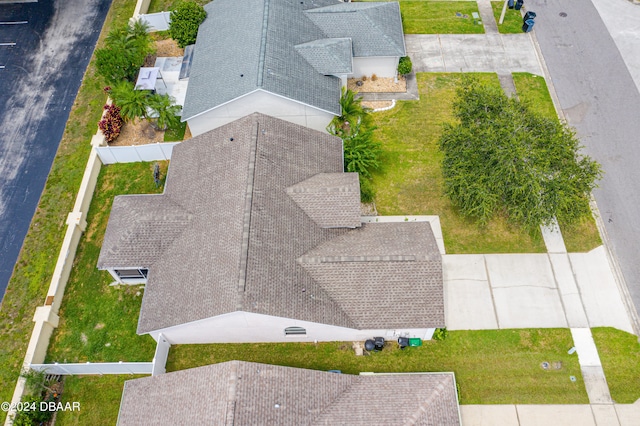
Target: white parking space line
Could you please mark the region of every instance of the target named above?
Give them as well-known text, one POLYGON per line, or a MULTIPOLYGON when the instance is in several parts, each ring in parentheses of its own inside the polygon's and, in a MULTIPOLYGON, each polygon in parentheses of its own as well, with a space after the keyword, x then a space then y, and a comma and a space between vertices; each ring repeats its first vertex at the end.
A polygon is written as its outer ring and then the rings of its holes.
POLYGON ((0 43, 0 46, 14 46, 17 44, 14 42, 8 42, 4 43, 0 43))
POLYGON ((4 65, 0 65, 0 69, 5 69, 5 66, 4 65))
POLYGON ((4 22, 0 22, 0 25, 15 25, 26 24, 29 22, 27 21, 6 21, 4 22))

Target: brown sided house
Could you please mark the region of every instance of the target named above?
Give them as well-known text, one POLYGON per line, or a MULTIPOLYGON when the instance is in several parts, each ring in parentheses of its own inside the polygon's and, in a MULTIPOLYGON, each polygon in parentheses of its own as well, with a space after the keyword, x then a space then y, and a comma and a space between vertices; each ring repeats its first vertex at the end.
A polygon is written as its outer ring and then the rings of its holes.
POLYGON ((358 376, 238 361, 222 363, 145 378, 126 381, 117 425, 126 426, 157 424, 224 425, 409 425, 452 426, 461 424, 454 373, 422 373, 362 375, 358 376))
POLYGON ((391 338, 399 336, 430 338, 435 328, 445 326, 443 292, 442 260, 431 228, 428 222, 361 223, 358 174, 343 172, 342 143, 338 138, 282 120, 255 113, 175 146, 163 195, 128 195, 115 198, 97 267, 110 272, 120 283, 146 283, 137 332, 159 338, 160 333, 172 344, 183 343, 359 340, 379 335, 391 338))

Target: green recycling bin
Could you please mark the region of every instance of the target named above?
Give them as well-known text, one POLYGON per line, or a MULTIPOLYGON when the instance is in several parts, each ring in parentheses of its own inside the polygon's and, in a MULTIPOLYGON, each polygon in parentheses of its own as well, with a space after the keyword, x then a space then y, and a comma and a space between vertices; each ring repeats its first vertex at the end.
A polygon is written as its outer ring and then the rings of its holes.
POLYGON ((415 347, 422 346, 422 340, 419 338, 409 338, 409 346, 411 347, 415 347))

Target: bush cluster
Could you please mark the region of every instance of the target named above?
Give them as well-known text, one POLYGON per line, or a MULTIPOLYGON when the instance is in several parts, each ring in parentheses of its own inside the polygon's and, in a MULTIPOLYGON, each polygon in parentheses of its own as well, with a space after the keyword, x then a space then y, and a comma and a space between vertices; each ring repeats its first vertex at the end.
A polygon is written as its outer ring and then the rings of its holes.
POLYGON ((105 40, 105 47, 95 50, 97 71, 104 79, 106 84, 113 84, 123 80, 134 82, 136 78, 139 68, 142 66, 147 55, 153 53, 153 47, 152 40, 148 32, 148 25, 140 21, 136 21, 133 25, 125 24, 124 26, 115 28, 110 31, 105 40))
POLYGON ((202 6, 194 2, 183 2, 178 5, 176 9, 171 12, 170 19, 169 34, 178 44, 182 48, 195 43, 199 27, 206 17, 206 12, 202 6))
POLYGON ((411 73, 412 69, 412 63, 410 57, 406 56, 400 58, 397 70, 399 74, 404 75, 411 73))
POLYGON ((107 110, 103 117, 98 124, 99 128, 102 132, 108 144, 112 142, 119 136, 122 126, 124 123, 123 119, 120 113, 120 108, 113 104, 111 105, 105 105, 103 110, 107 110))

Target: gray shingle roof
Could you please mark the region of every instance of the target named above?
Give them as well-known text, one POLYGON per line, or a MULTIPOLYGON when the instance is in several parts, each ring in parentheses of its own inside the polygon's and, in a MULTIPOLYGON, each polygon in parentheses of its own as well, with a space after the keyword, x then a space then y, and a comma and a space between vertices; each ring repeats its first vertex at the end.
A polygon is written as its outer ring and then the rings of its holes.
POLYGON ((338 115, 342 112, 339 103, 341 84, 339 78, 324 74, 351 72, 351 59, 346 56, 350 53, 354 56, 405 56, 405 48, 398 3, 342 3, 337 0, 318 0, 301 2, 297 0, 216 0, 206 5, 207 17, 200 27, 194 50, 191 72, 182 117, 186 120, 259 89, 292 99, 338 115), (352 39, 352 52, 347 49, 345 39, 352 39))
POLYGON ((320 227, 348 227, 355 228, 361 225, 360 214, 360 193, 358 173, 320 173, 287 188, 286 192, 301 209, 320 227))
POLYGON ((130 380, 125 383, 118 421, 120 426, 158 424, 222 425, 226 424, 245 425, 368 425, 372 424, 449 426, 461 425, 453 373, 399 374, 359 376, 236 361, 222 363, 145 378, 130 380))
POLYGON ((353 55, 357 57, 378 56, 402 56, 406 55, 399 3, 395 2, 352 2, 335 4, 305 11, 305 15, 329 37, 348 37, 352 39, 353 47, 353 55))
POLYGON ((315 107, 339 115, 340 81, 337 77, 322 75, 295 50, 295 45, 323 38, 324 34, 303 15, 303 5, 294 0, 217 0, 206 5, 207 17, 200 27, 195 47, 191 72, 182 116, 183 121, 258 89, 262 89, 315 107))
POLYGON ((407 328, 437 327, 443 325, 442 273, 439 253, 428 223, 365 224, 360 231, 344 228, 358 225, 359 185, 356 175, 342 173, 342 142, 338 138, 278 119, 259 114, 253 114, 177 145, 174 149, 164 195, 118 197, 107 228, 98 267, 150 267, 137 332, 144 333, 239 310, 353 328, 365 325, 370 328, 402 327, 407 328), (374 310, 368 312, 369 301, 359 304, 356 300, 358 292, 367 298, 377 299, 384 315, 374 310), (364 256, 365 261, 321 262, 331 257, 364 256), (325 213, 309 196, 314 193, 324 201, 325 213), (407 309, 397 301, 409 301, 417 306, 407 309), (401 262, 388 256, 411 256, 401 262), (339 289, 343 282, 349 282, 349 289, 339 289))
POLYGON ((430 224, 426 222, 402 223, 371 223, 326 242, 306 253, 298 260, 305 270, 350 317, 358 329, 392 328, 403 328, 408 324, 443 327, 445 323, 444 313, 441 257, 430 224))
POLYGON ((347 38, 331 38, 327 39, 323 39, 297 45, 295 47, 299 54, 320 73, 325 75, 346 74, 352 73, 352 46, 351 39, 347 38))

